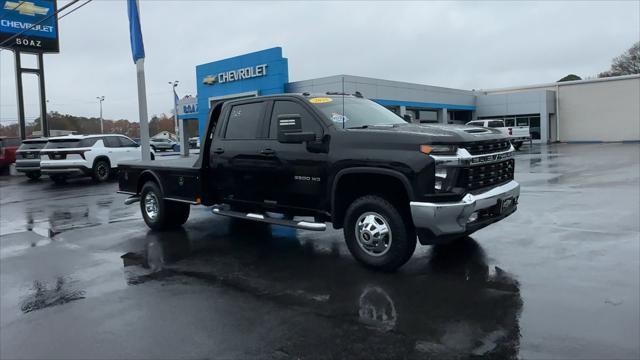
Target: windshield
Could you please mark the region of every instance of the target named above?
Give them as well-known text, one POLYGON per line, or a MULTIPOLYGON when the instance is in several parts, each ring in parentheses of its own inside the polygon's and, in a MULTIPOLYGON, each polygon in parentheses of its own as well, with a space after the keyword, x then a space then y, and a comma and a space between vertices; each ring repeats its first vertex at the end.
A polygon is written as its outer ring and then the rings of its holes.
POLYGON ((333 97, 312 97, 308 99, 310 103, 319 109, 333 122, 339 127, 350 128, 357 128, 375 126, 401 124, 407 124, 404 120, 391 111, 380 105, 370 100, 345 96, 335 96, 333 97))

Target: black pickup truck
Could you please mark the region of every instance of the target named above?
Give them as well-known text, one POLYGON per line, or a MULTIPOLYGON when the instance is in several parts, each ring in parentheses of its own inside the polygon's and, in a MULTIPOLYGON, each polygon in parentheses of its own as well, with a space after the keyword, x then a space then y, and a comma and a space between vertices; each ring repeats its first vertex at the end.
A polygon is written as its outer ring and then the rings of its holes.
POLYGON ((156 230, 180 226, 188 219, 191 204, 211 206, 213 214, 322 232, 329 221, 337 230, 342 227, 348 248, 357 260, 370 267, 390 271, 402 266, 414 253, 417 238, 423 244, 435 244, 453 241, 508 216, 516 210, 520 188, 514 177, 513 148, 505 136, 491 129, 466 126, 420 125, 408 123, 389 110, 361 96, 332 93, 317 95, 304 93, 266 96, 220 102, 212 104, 199 158, 120 163, 119 168, 119 192, 132 195, 125 203, 139 202, 146 225, 156 230))

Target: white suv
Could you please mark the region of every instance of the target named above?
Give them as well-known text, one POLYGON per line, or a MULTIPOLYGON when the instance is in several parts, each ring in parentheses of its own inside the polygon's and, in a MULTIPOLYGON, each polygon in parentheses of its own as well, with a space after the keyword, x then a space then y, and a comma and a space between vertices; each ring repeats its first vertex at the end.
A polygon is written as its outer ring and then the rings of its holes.
MULTIPOLYGON (((47 144, 40 152, 41 159, 40 164, 42 174, 49 175, 51 179, 57 183, 63 183, 67 177, 74 175, 87 176, 92 176, 95 180, 100 182, 105 181, 114 174, 120 162, 141 159, 141 147, 128 137, 121 135, 89 135, 79 136, 72 135, 68 136, 50 138, 47 144)), ((151 158, 155 156, 152 151, 151 158)))

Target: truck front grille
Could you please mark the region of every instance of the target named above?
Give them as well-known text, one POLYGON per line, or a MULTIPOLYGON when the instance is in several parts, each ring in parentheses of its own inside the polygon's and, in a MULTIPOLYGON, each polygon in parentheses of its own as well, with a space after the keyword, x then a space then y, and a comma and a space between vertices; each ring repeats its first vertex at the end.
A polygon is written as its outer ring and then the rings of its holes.
POLYGON ((468 144, 463 146, 470 154, 475 155, 489 154, 494 153, 506 151, 510 149, 510 142, 507 140, 498 140, 496 141, 490 141, 476 142, 468 144))
POLYGON ((504 161, 481 165, 476 165, 462 168, 458 178, 458 186, 469 190, 473 190, 490 186, 502 184, 514 179, 514 159, 510 159, 504 161))

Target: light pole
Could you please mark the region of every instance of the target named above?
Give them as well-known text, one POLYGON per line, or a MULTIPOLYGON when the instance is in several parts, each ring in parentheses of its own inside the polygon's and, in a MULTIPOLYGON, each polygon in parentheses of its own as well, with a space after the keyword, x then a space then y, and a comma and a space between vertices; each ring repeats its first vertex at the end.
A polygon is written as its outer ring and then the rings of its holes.
POLYGON ((174 131, 179 140, 180 139, 179 128, 177 109, 177 101, 178 97, 176 91, 177 85, 178 87, 179 82, 180 81, 176 80, 172 82, 171 81, 167 83, 172 86, 173 99, 174 109, 174 131))
POLYGON ((100 129, 102 135, 104 133, 103 122, 103 115, 102 102, 104 101, 105 97, 106 96, 100 96, 95 98, 99 100, 100 112, 100 129))
POLYGON ((176 80, 168 83, 172 86, 174 106, 174 117, 175 121, 176 133, 180 146, 180 150, 181 156, 188 156, 189 154, 188 141, 184 127, 184 122, 178 120, 178 101, 179 99, 176 91, 176 87, 177 87, 180 81, 176 80))

